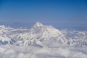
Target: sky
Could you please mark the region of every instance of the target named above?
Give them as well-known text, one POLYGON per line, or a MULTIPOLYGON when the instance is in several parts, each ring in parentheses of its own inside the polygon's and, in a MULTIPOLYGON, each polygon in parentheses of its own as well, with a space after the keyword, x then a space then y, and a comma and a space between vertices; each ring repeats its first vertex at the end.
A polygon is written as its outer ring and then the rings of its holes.
POLYGON ((45 24, 49 24, 55 26, 55 25, 58 26, 66 27, 66 26, 70 27, 69 26, 79 27, 84 28, 82 27, 87 27, 87 0, 0 0, 0 22, 3 23, 3 22, 6 23, 6 22, 9 23, 31 23, 29 24, 33 23, 37 22, 37 21, 42 23, 45 24))

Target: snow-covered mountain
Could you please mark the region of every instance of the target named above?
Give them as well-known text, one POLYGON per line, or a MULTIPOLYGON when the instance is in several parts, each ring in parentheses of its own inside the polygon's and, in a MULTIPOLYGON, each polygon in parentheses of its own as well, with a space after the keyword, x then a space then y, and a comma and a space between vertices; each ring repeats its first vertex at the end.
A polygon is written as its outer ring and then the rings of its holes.
POLYGON ((63 46, 67 45, 74 46, 86 46, 87 42, 86 44, 87 40, 87 32, 85 31, 79 31, 71 30, 73 31, 67 30, 59 30, 51 26, 40 24, 42 23, 37 22, 34 26, 29 29, 25 28, 17 28, 17 29, 9 27, 3 26, 5 25, 0 26, 0 44, 3 45, 1 44, 6 45, 8 44, 9 45, 24 46, 31 46, 46 47, 53 47, 62 46, 63 44, 63 46))
POLYGON ((0 28, 0 58, 8 58, 6 57, 11 58, 87 58, 87 50, 86 52, 87 46, 87 31, 82 31, 70 30, 66 29, 62 30, 59 30, 53 27, 48 25, 44 25, 38 22, 36 24, 29 29, 27 28, 12 28, 7 26, 1 25, 0 28))
POLYGON ((87 46, 87 31, 81 31, 71 30, 65 29, 67 30, 61 30, 61 32, 65 35, 67 40, 67 44, 69 44, 71 46, 77 46, 75 47, 79 46, 82 47, 87 46))

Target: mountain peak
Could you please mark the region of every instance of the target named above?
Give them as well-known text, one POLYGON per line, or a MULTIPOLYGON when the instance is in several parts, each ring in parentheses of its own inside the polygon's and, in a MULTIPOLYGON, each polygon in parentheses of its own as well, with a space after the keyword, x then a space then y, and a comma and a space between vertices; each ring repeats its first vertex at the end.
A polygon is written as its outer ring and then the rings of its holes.
POLYGON ((35 26, 43 26, 43 24, 39 22, 36 22, 35 26))

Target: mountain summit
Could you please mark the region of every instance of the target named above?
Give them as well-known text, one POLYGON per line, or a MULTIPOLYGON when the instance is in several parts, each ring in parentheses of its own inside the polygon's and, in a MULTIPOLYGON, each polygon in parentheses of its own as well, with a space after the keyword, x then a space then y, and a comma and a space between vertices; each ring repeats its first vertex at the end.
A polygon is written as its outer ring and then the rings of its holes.
POLYGON ((37 23, 33 26, 43 26, 43 24, 39 22, 35 22, 37 23))
POLYGON ((52 46, 50 43, 57 45, 60 44, 58 45, 62 44, 65 44, 66 42, 65 36, 57 29, 51 26, 41 24, 41 23, 38 22, 30 29, 29 34, 29 38, 33 40, 34 42, 38 41, 38 42, 43 44, 44 45, 52 46))

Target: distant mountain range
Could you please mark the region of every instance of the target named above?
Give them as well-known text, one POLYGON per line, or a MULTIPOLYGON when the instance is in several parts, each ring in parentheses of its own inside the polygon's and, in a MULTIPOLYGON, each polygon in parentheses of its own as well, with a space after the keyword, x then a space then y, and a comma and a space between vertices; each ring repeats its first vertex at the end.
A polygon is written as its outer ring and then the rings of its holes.
POLYGON ((87 31, 83 31, 69 30, 65 29, 67 30, 59 30, 55 28, 50 25, 51 26, 40 24, 42 23, 36 22, 36 24, 31 28, 30 29, 26 28, 13 28, 2 25, 0 27, 0 45, 9 45, 24 46, 31 46, 46 47, 51 47, 66 46, 75 46, 79 47, 79 46, 83 47, 87 46, 87 31))

